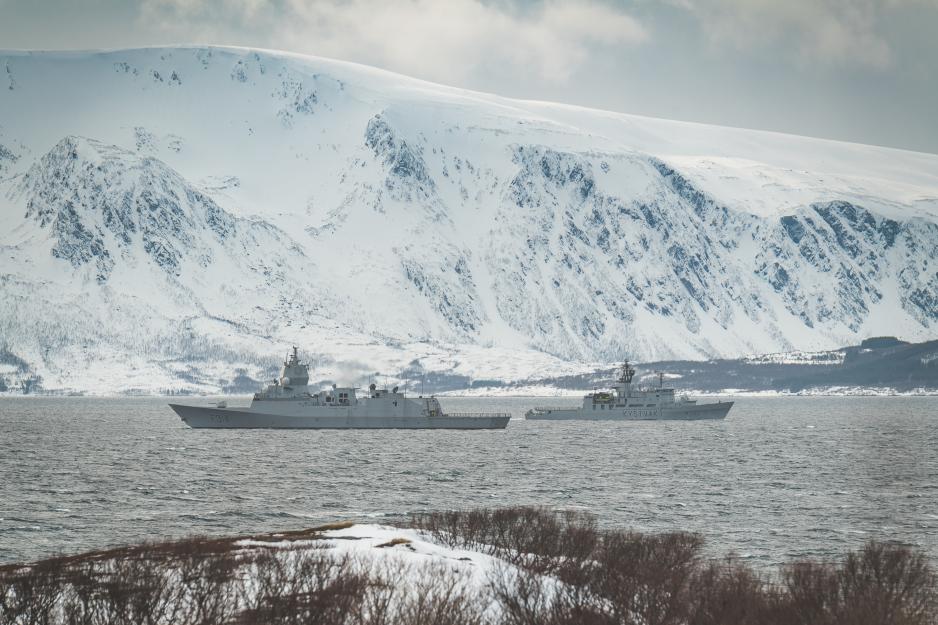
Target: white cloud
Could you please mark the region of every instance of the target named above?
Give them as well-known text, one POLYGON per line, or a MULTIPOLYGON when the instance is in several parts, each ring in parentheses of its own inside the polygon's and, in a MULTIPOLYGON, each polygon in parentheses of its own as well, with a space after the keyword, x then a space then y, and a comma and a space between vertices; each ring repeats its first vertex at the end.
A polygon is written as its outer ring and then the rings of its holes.
POLYGON ((437 81, 449 83, 469 82, 473 75, 505 75, 525 71, 549 82, 564 83, 587 62, 597 49, 639 44, 648 39, 644 27, 629 14, 593 0, 562 1, 556 0, 525 8, 511 4, 494 4, 477 0, 324 0, 248 0, 146 0, 140 20, 160 26, 167 34, 182 40, 194 38, 210 43, 223 43, 227 35, 252 31, 258 34, 257 45, 362 62, 437 81))
POLYGON ((887 40, 877 29, 884 10, 915 2, 931 3, 935 0, 683 0, 681 4, 700 19, 707 36, 717 46, 729 45, 739 50, 778 46, 792 51, 799 60, 807 64, 856 65, 880 69, 890 66, 893 60, 893 52, 887 40))

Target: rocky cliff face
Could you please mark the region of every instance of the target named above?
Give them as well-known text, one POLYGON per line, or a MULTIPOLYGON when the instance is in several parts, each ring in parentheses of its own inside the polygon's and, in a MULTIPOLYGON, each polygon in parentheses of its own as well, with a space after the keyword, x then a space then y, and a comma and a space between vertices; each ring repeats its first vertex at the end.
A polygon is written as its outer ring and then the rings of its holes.
POLYGON ((204 268, 212 263, 211 249, 206 246, 206 239, 221 241, 235 233, 235 220, 212 200, 187 182, 158 159, 138 156, 132 152, 89 139, 66 137, 34 164, 22 178, 21 189, 26 206, 25 218, 35 220, 50 231, 54 240, 52 256, 68 261, 75 269, 92 264, 98 282, 105 283, 116 261, 115 256, 130 257, 137 248, 164 271, 178 276, 183 257, 193 256, 196 264, 204 268))
POLYGON ((450 89, 346 64, 241 50, 197 48, 136 50, 75 55, 9 55, 3 62, 17 77, 17 88, 0 93, 0 203, 5 231, 0 236, 0 349, 41 377, 48 388, 213 390, 268 374, 267 352, 293 342, 314 355, 323 380, 413 367, 493 380, 559 374, 618 359, 706 358, 801 349, 827 349, 882 333, 918 340, 934 337, 938 303, 938 157, 762 133, 714 128, 512 101, 450 89), (49 95, 68 88, 69 99, 49 95), (130 384, 119 377, 137 370, 130 384))

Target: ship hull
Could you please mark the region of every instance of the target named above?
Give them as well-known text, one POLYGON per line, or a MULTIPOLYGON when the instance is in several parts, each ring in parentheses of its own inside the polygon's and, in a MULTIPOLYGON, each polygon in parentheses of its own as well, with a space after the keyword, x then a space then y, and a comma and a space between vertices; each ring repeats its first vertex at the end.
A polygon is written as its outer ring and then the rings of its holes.
POLYGON ((666 420, 720 420, 725 418, 734 402, 715 402, 717 403, 683 405, 677 404, 673 406, 650 408, 612 408, 608 410, 585 410, 581 408, 562 409, 532 410, 525 414, 527 420, 586 420, 609 421, 666 420))
POLYGON ((509 415, 475 416, 373 416, 355 415, 349 410, 343 410, 343 414, 321 415, 281 414, 253 411, 246 409, 205 407, 170 404, 170 406, 188 426, 194 428, 239 429, 456 429, 467 430, 490 429, 505 429, 509 420, 509 415))

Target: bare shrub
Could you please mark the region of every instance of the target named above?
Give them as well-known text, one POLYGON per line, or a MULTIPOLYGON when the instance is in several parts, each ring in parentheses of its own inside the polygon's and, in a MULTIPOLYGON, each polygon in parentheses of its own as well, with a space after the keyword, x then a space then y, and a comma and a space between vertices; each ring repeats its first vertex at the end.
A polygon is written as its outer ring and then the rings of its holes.
POLYGON ((482 529, 487 523, 488 510, 453 510, 417 514, 412 515, 410 525, 427 532, 439 543, 452 548, 476 548, 481 545, 482 529))
POLYGON ((861 551, 849 553, 840 565, 799 562, 785 568, 783 579, 787 593, 782 609, 793 624, 845 625, 926 625, 938 622, 938 581, 925 556, 906 547, 870 542, 861 551))
POLYGON ((686 618, 688 610, 690 581, 698 563, 698 554, 703 540, 695 534, 677 533, 650 535, 628 532, 612 532, 606 534, 595 555, 598 565, 591 587, 596 595, 608 602, 616 618, 621 622, 639 622, 651 625, 668 625, 681 622, 686 618))
POLYGON ((254 600, 238 615, 237 622, 248 624, 291 624, 314 623, 324 625, 338 625, 349 622, 352 615, 358 613, 369 582, 367 575, 347 556, 335 556, 318 549, 295 549, 288 552, 261 556, 252 562, 256 570, 257 590, 254 600))
POLYGON ((175 622, 179 616, 182 594, 180 586, 172 579, 165 562, 147 550, 132 557, 112 561, 110 571, 98 581, 106 596, 111 610, 111 618, 109 622, 115 625, 156 625, 175 622))
POLYGON ((619 623, 601 600, 583 586, 572 586, 527 570, 508 566, 500 566, 493 573, 490 580, 490 586, 499 608, 501 625, 615 625, 619 623))
POLYGON ((360 560, 357 565, 368 574, 368 585, 358 610, 350 621, 350 625, 482 625, 489 623, 486 608, 493 601, 489 593, 473 584, 469 571, 456 568, 451 564, 431 561, 421 565, 394 558, 376 561, 360 560))
MULTIPOLYGON (((687 622, 693 612, 693 581, 700 565, 698 557, 702 539, 695 534, 678 533, 653 535, 616 531, 599 532, 592 516, 577 513, 559 514, 538 508, 515 508, 490 515, 491 530, 478 529, 473 522, 473 536, 487 536, 493 545, 492 552, 524 571, 501 570, 491 584, 509 623, 645 623, 651 625, 669 625, 687 622), (545 573, 558 583, 545 586, 542 581, 545 573)), ((436 532, 442 527, 465 527, 449 515, 445 524, 429 524, 436 532)))
POLYGON ((804 561, 791 564, 784 569, 782 578, 785 593, 780 603, 780 610, 792 625, 806 624, 821 625, 831 625, 836 622, 841 603, 840 591, 835 567, 825 563, 804 561))
POLYGON ((469 584, 468 574, 453 569, 446 564, 434 563, 415 569, 411 568, 408 573, 409 582, 403 593, 402 600, 398 602, 391 622, 397 625, 482 625, 485 621, 483 606, 487 603, 486 599, 469 584))
POLYGON ((250 552, 243 560, 244 569, 241 573, 244 580, 238 587, 239 596, 238 601, 242 611, 237 618, 237 622, 252 622, 259 613, 264 609, 265 604, 277 603, 285 590, 283 582, 285 575, 283 559, 274 550, 264 549, 250 552))
POLYGON ((19 567, 8 567, 0 573, 0 622, 14 625, 44 625, 55 623, 57 618, 56 608, 62 589, 60 570, 55 561, 44 561, 29 566, 19 567))
POLYGON ((845 606, 846 621, 858 624, 886 623, 900 625, 924 625, 938 621, 938 608, 936 602, 936 578, 923 554, 904 547, 871 542, 860 552, 849 554, 841 567, 839 578, 845 606))
POLYGON ((557 512, 544 507, 509 507, 511 508, 437 512, 414 515, 411 520, 413 526, 428 532, 435 540, 450 547, 471 549, 492 555, 516 565, 544 573, 553 572, 563 565, 564 560, 582 560, 589 556, 598 539, 595 518, 588 513, 572 511, 557 512))
POLYGON ((400 538, 377 546, 376 557, 353 558, 315 541, 323 534, 316 528, 285 534, 260 536, 245 545, 232 538, 200 538, 107 550, 0 568, 0 625, 447 625, 927 625, 938 623, 936 576, 923 552, 875 542, 835 563, 799 561, 784 568, 778 578, 761 577, 739 561, 705 562, 699 556, 702 538, 690 533, 651 534, 598 530, 591 515, 520 507, 420 515, 414 523, 446 545, 479 550, 502 560, 483 585, 473 575, 473 564, 432 559, 424 566, 397 557, 410 550, 400 538))
POLYGON ((174 562, 183 590, 182 600, 183 608, 182 621, 194 625, 213 625, 227 622, 237 611, 237 599, 239 595, 236 588, 237 581, 235 575, 237 564, 234 558, 193 553, 174 562))
POLYGON ((509 566, 499 566, 493 573, 489 582, 501 612, 501 622, 505 625, 531 625, 548 622, 547 617, 554 604, 554 597, 544 586, 544 580, 541 576, 509 566))
POLYGON ((110 622, 112 611, 108 597, 102 588, 100 580, 105 575, 104 571, 108 565, 108 561, 100 561, 90 560, 69 565, 63 567, 63 577, 68 589, 64 594, 62 604, 63 622, 69 625, 96 625, 110 622))
POLYGON ((711 563, 698 569, 694 574, 690 584, 690 600, 688 625, 771 625, 776 622, 776 602, 777 592, 749 568, 734 561, 729 560, 721 563, 711 563))
POLYGON ((367 572, 369 580, 367 592, 363 595, 358 611, 352 616, 351 621, 355 625, 393 625, 397 606, 406 590, 402 582, 406 577, 409 569, 403 562, 386 560, 379 563, 360 563, 367 572))

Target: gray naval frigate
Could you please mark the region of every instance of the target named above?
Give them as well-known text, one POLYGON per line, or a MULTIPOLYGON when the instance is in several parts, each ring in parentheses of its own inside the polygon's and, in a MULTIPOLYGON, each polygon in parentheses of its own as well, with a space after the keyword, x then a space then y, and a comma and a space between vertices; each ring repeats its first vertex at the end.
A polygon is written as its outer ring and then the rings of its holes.
POLYGON ((436 397, 407 397, 395 387, 391 390, 377 389, 375 384, 371 384, 366 395, 359 396, 360 388, 335 386, 315 393, 310 393, 308 364, 299 361, 296 346, 291 355, 283 362, 279 377, 262 392, 255 394, 249 407, 229 407, 224 401, 212 406, 169 405, 186 424, 194 428, 272 428, 295 429, 505 429, 510 417, 509 413, 444 413, 436 397))
POLYGON ((627 362, 622 366, 620 375, 611 391, 595 392, 584 397, 582 406, 577 408, 561 408, 537 407, 525 413, 526 419, 533 420, 694 420, 725 418, 734 402, 720 402, 700 404, 685 397, 676 400, 674 389, 663 387, 663 376, 659 374, 659 384, 656 388, 632 389, 632 380, 636 372, 627 362))

